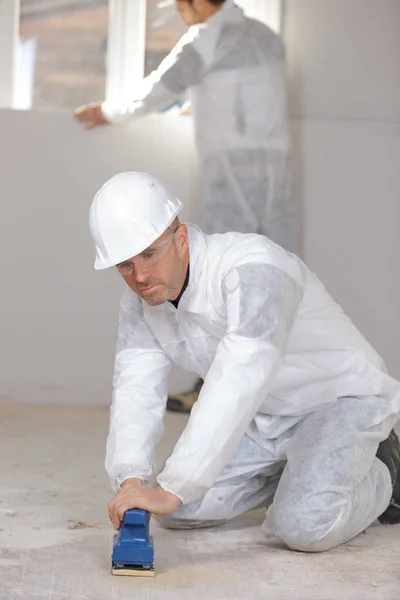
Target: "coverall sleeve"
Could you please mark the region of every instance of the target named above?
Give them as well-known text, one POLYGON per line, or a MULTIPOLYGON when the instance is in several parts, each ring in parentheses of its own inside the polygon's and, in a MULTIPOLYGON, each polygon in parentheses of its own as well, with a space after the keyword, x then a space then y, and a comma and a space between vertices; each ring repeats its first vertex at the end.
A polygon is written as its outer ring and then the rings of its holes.
POLYGON ((114 386, 113 401, 110 414, 110 426, 107 441, 105 466, 114 490, 127 478, 136 477, 148 482, 153 479, 154 449, 164 432, 163 420, 165 412, 167 393, 167 380, 171 363, 150 330, 144 318, 141 300, 128 290, 123 295, 120 306, 119 327, 114 374, 114 386))
POLYGON ((198 402, 193 407, 189 421, 163 471, 157 479, 160 486, 179 497, 183 503, 190 503, 202 496, 211 487, 230 459, 249 425, 267 396, 283 355, 303 293, 302 286, 282 270, 270 264, 247 264, 238 267, 229 272, 223 283, 228 323, 226 334, 221 340, 201 391, 198 402))
POLYGON ((181 39, 166 58, 162 62, 159 67, 144 79, 138 90, 137 97, 128 103, 120 102, 111 103, 107 101, 102 104, 102 111, 106 119, 112 123, 121 123, 134 118, 138 118, 150 113, 159 111, 167 108, 176 101, 180 99, 187 89, 200 83, 204 75, 206 67, 201 51, 204 42, 198 40, 199 36, 199 28, 193 27, 181 39))

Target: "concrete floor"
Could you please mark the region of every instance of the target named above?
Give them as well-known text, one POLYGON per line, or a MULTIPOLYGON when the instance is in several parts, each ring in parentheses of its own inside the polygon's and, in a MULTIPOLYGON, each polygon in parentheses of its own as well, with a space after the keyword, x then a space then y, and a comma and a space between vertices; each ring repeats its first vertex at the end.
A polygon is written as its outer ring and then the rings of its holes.
MULTIPOLYGON (((264 510, 254 511, 222 527, 189 532, 166 531, 152 524, 156 555, 156 577, 150 580, 110 576, 110 557, 112 541, 112 528, 108 521, 106 507, 111 492, 103 469, 104 449, 108 423, 108 411, 103 408, 71 408, 13 405, 0 405, 0 600, 122 600, 134 598, 138 600, 190 599, 269 600, 400 600, 400 526, 374 526, 348 544, 324 554, 303 554, 290 551, 278 543, 265 542, 260 531, 264 510)), ((167 435, 158 452, 160 460, 168 454, 185 423, 184 416, 168 414, 167 419, 167 435)))

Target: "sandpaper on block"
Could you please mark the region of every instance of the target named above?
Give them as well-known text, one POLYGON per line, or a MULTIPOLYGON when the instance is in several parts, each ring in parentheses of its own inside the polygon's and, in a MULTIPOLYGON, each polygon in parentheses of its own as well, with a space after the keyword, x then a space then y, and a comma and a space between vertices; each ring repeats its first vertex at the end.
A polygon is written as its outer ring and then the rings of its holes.
POLYGON ((141 509, 133 509, 126 511, 124 519, 119 530, 114 537, 114 541, 112 557, 112 575, 130 576, 149 577, 154 576, 154 550, 152 537, 149 535, 150 516, 149 512, 141 509))

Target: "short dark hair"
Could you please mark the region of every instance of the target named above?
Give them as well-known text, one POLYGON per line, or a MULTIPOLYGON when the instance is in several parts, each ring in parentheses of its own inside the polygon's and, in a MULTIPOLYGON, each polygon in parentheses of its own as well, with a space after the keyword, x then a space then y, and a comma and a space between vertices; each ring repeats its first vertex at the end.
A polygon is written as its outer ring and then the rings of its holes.
POLYGON ((172 222, 169 226, 168 229, 172 229, 171 230, 175 229, 180 226, 181 223, 179 217, 177 216, 172 222))
MULTIPOLYGON (((215 6, 222 4, 226 1, 224 0, 207 0, 209 4, 211 4, 215 6)), ((186 0, 191 4, 193 4, 193 0, 186 0)))

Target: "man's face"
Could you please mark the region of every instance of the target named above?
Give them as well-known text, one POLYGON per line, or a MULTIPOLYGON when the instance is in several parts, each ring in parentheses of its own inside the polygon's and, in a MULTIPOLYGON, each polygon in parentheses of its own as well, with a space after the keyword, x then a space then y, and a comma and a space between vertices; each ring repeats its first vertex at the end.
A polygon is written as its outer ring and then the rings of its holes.
POLYGON ((198 0, 192 0, 192 3, 188 0, 176 0, 176 7, 184 23, 189 26, 195 25, 203 22, 202 9, 201 5, 205 3, 198 0))
POLYGON ((164 303, 169 300, 173 300, 179 295, 185 279, 188 262, 188 233, 185 225, 180 225, 173 236, 170 228, 147 249, 138 256, 126 261, 122 265, 133 263, 133 272, 129 275, 122 275, 128 286, 149 305, 156 306, 164 303), (151 262, 152 254, 155 248, 163 255, 155 264, 147 264, 147 256, 150 256, 149 262, 151 262), (166 240, 166 245, 158 245, 166 240))

